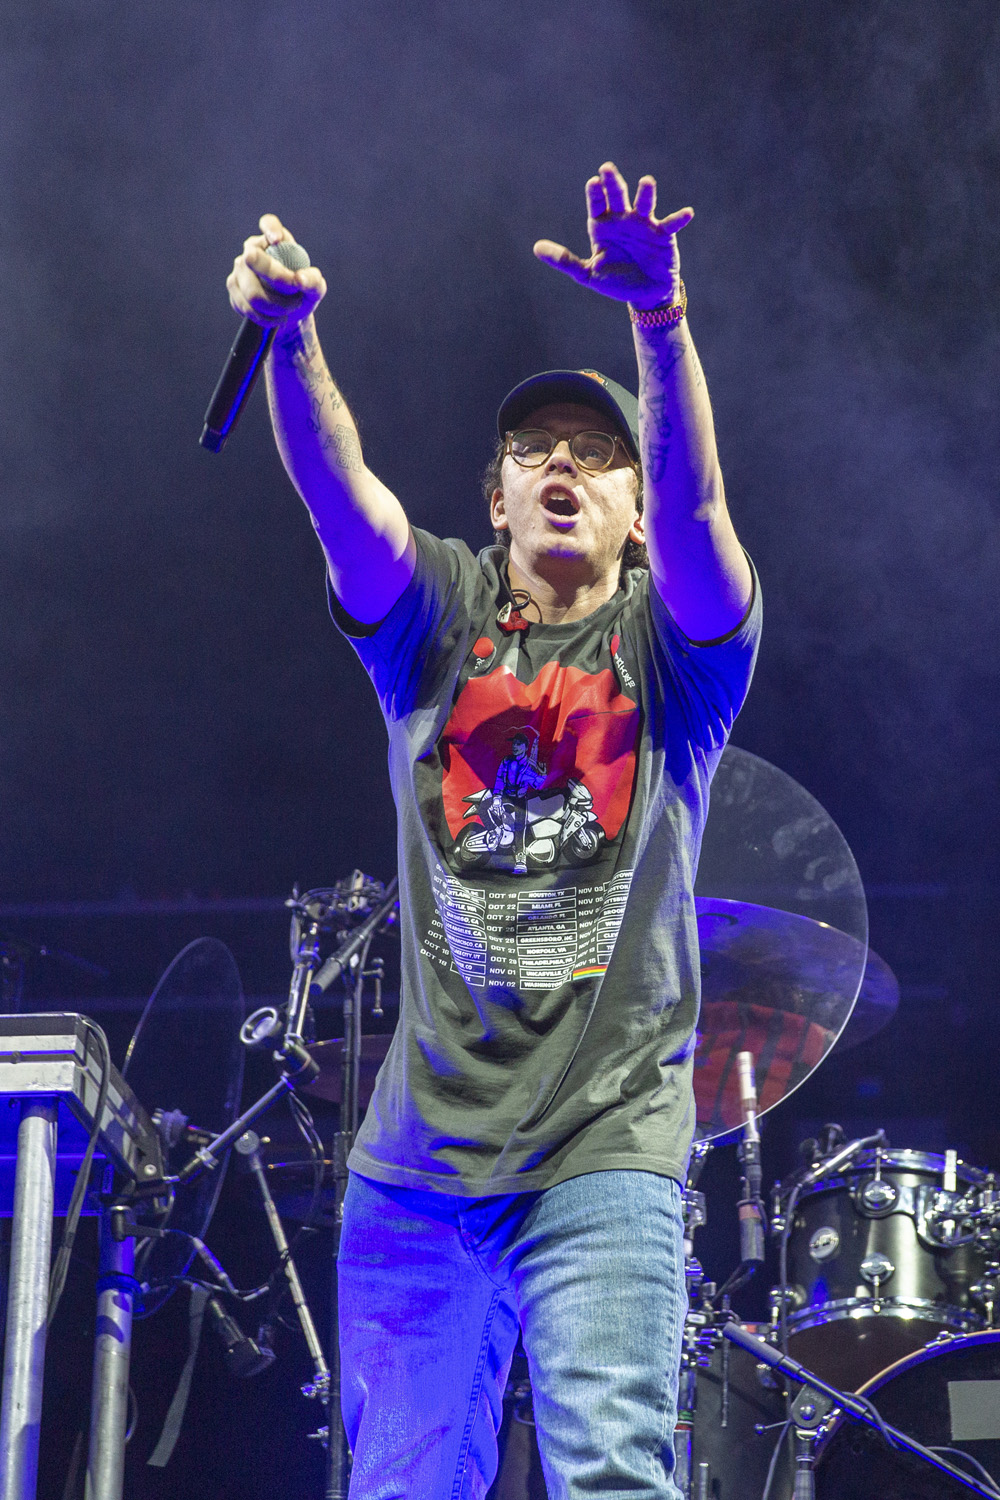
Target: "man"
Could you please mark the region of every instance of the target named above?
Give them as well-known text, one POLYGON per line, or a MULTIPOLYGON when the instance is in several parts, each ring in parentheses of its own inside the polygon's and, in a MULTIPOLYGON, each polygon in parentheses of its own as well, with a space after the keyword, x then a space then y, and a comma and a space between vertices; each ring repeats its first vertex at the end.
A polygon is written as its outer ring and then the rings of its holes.
POLYGON ((352 1497, 481 1497, 495 1473, 502 1391, 519 1328, 529 1362, 539 1447, 550 1496, 674 1497, 672 1437, 684 1296, 680 1195, 693 1128, 691 1071, 700 982, 692 889, 711 776, 750 680, 760 620, 753 574, 727 514, 707 392, 686 319, 676 238, 692 210, 656 220, 654 179, 640 178, 633 203, 619 170, 609 162, 587 183, 589 258, 540 240, 534 254, 593 290, 631 305, 640 399, 595 372, 549 372, 524 382, 503 401, 489 509, 501 545, 479 554, 411 529, 399 502, 364 465, 355 426, 322 358, 311 315, 326 289, 318 269, 289 273, 265 253, 287 231, 270 215, 236 261, 228 286, 237 311, 277 330, 267 374, 276 442, 327 554, 333 616, 368 668, 385 714, 398 819, 403 972, 400 1023, 352 1156, 340 1260, 344 1416, 354 1453, 352 1497), (649 570, 622 565, 647 549, 649 570))

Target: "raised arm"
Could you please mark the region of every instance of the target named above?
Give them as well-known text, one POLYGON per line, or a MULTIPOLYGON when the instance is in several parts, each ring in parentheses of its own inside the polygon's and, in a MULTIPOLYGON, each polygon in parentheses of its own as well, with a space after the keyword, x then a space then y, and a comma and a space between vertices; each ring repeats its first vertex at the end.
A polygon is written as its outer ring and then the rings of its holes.
MULTIPOLYGON (((728 512, 716 448, 712 413, 706 385, 686 316, 668 326, 640 326, 647 318, 633 325, 639 377, 640 432, 644 490, 644 526, 653 582, 680 628, 695 642, 714 640, 736 628, 749 606, 752 587, 751 573, 728 512)), ((686 208, 661 220, 655 219, 656 185, 652 176, 640 178, 632 205, 625 180, 613 163, 605 163, 586 186, 591 255, 585 260, 549 240, 536 243, 535 256, 604 295, 628 303, 638 313, 681 303, 681 286, 676 234, 693 219, 693 210, 686 208)))
POLYGON ((334 590, 348 614, 362 623, 376 623, 388 613, 412 576, 415 552, 408 521, 398 500, 365 465, 355 423, 327 367, 316 332, 313 312, 326 293, 326 281, 315 266, 292 273, 267 253, 266 245, 293 238, 274 215, 263 215, 259 234, 247 240, 226 284, 235 311, 276 332, 266 368, 269 404, 275 437, 284 465, 309 511, 325 553, 334 590))

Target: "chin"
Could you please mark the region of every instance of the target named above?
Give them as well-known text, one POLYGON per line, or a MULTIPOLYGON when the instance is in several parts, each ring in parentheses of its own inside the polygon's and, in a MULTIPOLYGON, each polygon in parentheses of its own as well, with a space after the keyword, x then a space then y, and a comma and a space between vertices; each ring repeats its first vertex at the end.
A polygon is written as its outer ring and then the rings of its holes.
POLYGON ((545 543, 539 550, 541 556, 576 561, 587 560, 588 556, 586 546, 573 536, 568 534, 559 534, 546 539, 545 543))

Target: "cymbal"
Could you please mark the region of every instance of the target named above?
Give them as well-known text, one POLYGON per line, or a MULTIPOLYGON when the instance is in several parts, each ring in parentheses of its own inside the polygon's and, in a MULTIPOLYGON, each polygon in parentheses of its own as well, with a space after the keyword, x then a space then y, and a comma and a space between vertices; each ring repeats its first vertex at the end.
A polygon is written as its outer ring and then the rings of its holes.
MULTIPOLYGON (((320 1066, 320 1075, 299 1091, 339 1105, 342 1098, 343 1068, 343 1039, 337 1038, 312 1044, 307 1049, 311 1056, 320 1066)), ((359 1102, 361 1108, 366 1108, 371 1098, 377 1073, 386 1056, 392 1038, 391 1034, 378 1033, 362 1037, 359 1077, 359 1102)))
POLYGON ((899 982, 887 962, 869 947, 866 966, 858 998, 847 1024, 837 1041, 837 1050, 842 1052, 867 1041, 889 1023, 898 1009, 900 994, 899 982))
POLYGON ((865 965, 866 944, 828 923, 781 909, 712 897, 696 897, 702 976, 702 1003, 694 1065, 694 1085, 698 1131, 703 1138, 725 1133, 743 1123, 736 1054, 748 1050, 754 1057, 759 1113, 765 1113, 804 1081, 830 1050, 851 1014, 865 965))

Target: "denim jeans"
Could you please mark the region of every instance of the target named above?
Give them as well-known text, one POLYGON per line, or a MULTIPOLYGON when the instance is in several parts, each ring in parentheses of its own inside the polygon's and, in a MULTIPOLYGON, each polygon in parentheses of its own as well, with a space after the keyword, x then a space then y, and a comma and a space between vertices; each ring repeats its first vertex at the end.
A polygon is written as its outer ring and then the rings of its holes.
POLYGON ((338 1270, 341 1330, 343 1415, 354 1458, 350 1495, 355 1500, 468 1500, 484 1496, 495 1475, 503 1392, 520 1327, 529 1366, 539 1450, 550 1500, 596 1496, 675 1500, 672 1445, 685 1294, 680 1187, 669 1179, 638 1170, 615 1170, 582 1175, 541 1192, 473 1199, 391 1187, 352 1174, 347 1193, 338 1270))

